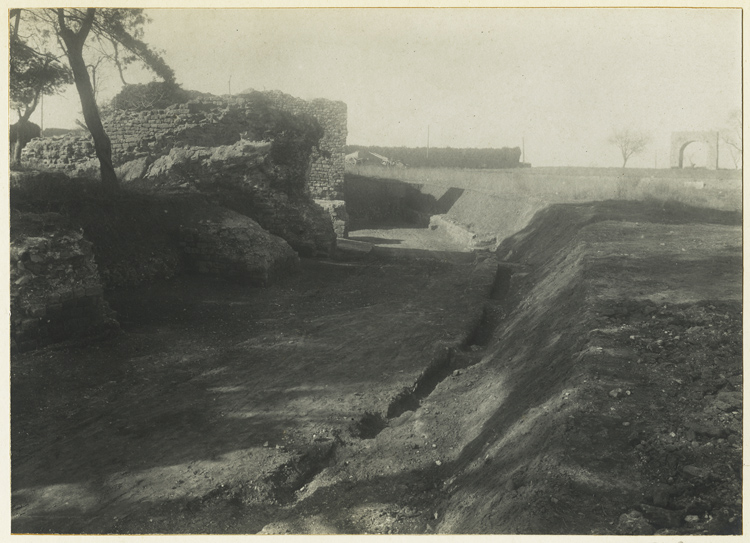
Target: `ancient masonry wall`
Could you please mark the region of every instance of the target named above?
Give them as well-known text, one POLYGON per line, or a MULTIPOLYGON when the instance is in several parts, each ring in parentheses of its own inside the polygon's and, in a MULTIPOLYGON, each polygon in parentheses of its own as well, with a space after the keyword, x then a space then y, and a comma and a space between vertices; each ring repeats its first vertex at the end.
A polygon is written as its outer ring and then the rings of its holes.
POLYGON ((118 326, 112 311, 103 297, 103 290, 94 260, 91 243, 84 239, 80 232, 62 229, 35 237, 27 236, 14 240, 11 246, 10 261, 11 297, 11 348, 19 350, 28 350, 66 339, 93 334, 118 326))
MULTIPOLYGON (((163 109, 140 111, 116 111, 103 117, 103 124, 111 140, 113 160, 116 166, 141 157, 153 157, 167 153, 172 147, 189 145, 206 146, 229 145, 239 140, 242 126, 227 125, 226 118, 233 109, 241 110, 247 101, 240 95, 232 98, 208 97, 163 109)), ((347 132, 347 104, 323 99, 307 101, 276 91, 262 93, 279 109, 295 114, 307 114, 316 118, 324 130, 324 135, 311 154, 307 184, 308 192, 314 199, 343 200, 344 161, 347 132)), ((80 175, 98 171, 98 163, 94 156, 93 143, 89 135, 66 135, 59 137, 32 140, 24 149, 23 154, 25 160, 62 170, 71 175, 80 175)))
POLYGON ((343 190, 345 159, 345 149, 347 137, 347 107, 344 102, 319 99, 307 101, 276 91, 265 92, 277 108, 295 114, 308 114, 317 119, 324 131, 324 135, 312 153, 308 183, 309 192, 314 199, 331 200, 343 200, 343 190))
MULTIPOLYGON (((211 121, 199 108, 198 104, 192 103, 173 106, 167 109, 136 112, 130 111, 116 111, 109 115, 103 117, 103 124, 111 142, 113 162, 116 166, 137 158, 167 153, 174 145, 178 135, 185 130, 196 127, 209 125, 211 121)), ((33 139, 23 150, 23 160, 62 170, 69 175, 79 175, 98 171, 98 162, 95 157, 93 142, 90 136, 73 133, 51 138, 33 139)))

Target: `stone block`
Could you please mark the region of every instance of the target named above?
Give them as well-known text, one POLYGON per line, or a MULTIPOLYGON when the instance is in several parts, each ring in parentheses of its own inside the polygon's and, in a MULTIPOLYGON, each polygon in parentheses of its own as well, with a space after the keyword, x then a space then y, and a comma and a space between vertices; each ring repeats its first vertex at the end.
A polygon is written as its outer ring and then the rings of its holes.
POLYGON ((36 305, 28 308, 27 311, 28 315, 32 317, 42 317, 46 314, 46 309, 44 305, 36 305))
POLYGON ((20 328, 21 328, 21 331, 26 332, 35 328, 39 325, 41 319, 37 318, 26 319, 22 320, 20 328))
POLYGON ((98 285, 95 286, 91 286, 87 287, 86 286, 85 293, 87 296, 102 296, 104 291, 102 286, 98 285))

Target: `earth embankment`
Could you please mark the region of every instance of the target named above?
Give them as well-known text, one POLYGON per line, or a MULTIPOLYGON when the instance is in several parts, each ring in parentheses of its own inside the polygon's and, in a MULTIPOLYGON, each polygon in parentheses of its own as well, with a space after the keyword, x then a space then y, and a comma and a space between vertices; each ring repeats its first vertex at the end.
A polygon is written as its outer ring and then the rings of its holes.
POLYGON ((445 263, 412 249, 397 259, 398 233, 362 242, 391 247, 387 254, 355 253, 334 261, 303 260, 303 273, 263 290, 188 278, 111 295, 109 302, 119 312, 124 334, 102 343, 45 349, 12 358, 13 462, 13 532, 55 533, 334 533, 735 534, 741 532, 742 373, 741 354, 741 214, 673 203, 609 202, 552 205, 500 244, 496 253, 455 251, 445 263))
POLYGON ((553 204, 616 200, 643 202, 672 202, 718 210, 740 212, 742 200, 742 176, 740 171, 695 169, 689 170, 626 169, 618 168, 531 168, 496 170, 467 170, 443 168, 408 169, 367 167, 354 167, 346 174, 344 187, 354 230, 370 228, 372 224, 423 227, 439 230, 455 241, 469 248, 494 250, 505 239, 525 227, 537 211, 553 204))

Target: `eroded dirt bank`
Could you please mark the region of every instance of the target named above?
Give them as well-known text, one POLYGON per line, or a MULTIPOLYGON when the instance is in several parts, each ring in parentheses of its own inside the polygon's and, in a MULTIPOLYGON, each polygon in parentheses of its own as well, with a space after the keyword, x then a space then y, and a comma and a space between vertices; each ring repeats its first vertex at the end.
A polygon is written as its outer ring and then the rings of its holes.
POLYGON ((498 248, 496 259, 486 254, 466 263, 464 253, 450 263, 368 255, 340 262, 305 261, 303 274, 264 291, 189 279, 115 297, 111 303, 120 313, 125 334, 100 344, 56 348, 17 356, 12 360, 13 532, 124 533, 477 533, 670 534, 739 533, 741 526, 741 228, 738 214, 659 204, 610 203, 552 206, 498 248))

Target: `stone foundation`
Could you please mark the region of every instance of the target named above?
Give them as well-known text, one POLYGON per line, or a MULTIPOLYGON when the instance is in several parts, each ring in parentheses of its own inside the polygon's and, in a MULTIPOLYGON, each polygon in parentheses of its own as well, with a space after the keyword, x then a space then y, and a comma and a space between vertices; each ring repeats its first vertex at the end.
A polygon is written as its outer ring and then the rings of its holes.
POLYGON ((55 342, 99 333, 108 329, 116 329, 118 325, 111 310, 103 297, 103 291, 90 243, 84 239, 81 233, 61 227, 62 218, 58 215, 49 213, 44 215, 28 214, 13 214, 12 228, 16 233, 11 241, 10 261, 11 297, 11 349, 29 350, 55 342))
POLYGON ((344 238, 348 237, 349 217, 347 213, 345 201, 341 200, 327 200, 315 199, 315 203, 321 207, 330 215, 334 230, 338 238, 344 238))
POLYGON ((270 143, 241 141, 229 146, 222 146, 210 148, 190 147, 172 149, 169 154, 161 157, 150 166, 140 183, 142 190, 177 193, 201 193, 220 205, 251 218, 271 233, 282 238, 302 256, 332 256, 336 235, 333 230, 330 215, 317 206, 306 193, 288 193, 275 187, 267 172, 269 165, 266 158, 270 148, 270 143))

